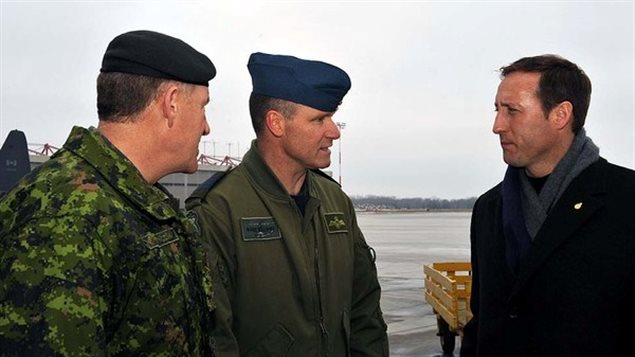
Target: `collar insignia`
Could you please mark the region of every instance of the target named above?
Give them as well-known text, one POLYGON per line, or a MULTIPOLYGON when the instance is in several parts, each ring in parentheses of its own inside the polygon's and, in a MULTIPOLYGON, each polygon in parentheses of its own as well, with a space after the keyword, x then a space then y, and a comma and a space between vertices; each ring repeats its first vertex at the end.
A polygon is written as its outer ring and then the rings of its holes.
POLYGON ((201 231, 200 226, 198 220, 198 216, 196 212, 194 211, 188 211, 186 215, 187 218, 193 227, 193 230, 196 235, 199 236, 201 235, 201 231))

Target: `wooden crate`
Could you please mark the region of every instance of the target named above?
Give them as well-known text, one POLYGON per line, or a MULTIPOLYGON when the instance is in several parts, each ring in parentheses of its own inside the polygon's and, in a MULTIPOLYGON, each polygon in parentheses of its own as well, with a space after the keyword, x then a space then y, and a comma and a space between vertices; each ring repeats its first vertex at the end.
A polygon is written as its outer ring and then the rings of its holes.
POLYGON ((473 317, 470 308, 471 283, 472 279, 471 272, 471 264, 468 262, 441 262, 423 266, 425 277, 425 299, 433 308, 436 314, 443 318, 448 324, 453 333, 461 334, 463 326, 473 317))

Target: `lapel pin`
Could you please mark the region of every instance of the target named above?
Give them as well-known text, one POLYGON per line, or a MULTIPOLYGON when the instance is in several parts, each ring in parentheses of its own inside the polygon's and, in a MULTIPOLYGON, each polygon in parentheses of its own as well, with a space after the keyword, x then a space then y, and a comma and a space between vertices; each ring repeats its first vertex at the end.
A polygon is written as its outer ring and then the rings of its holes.
POLYGON ((581 208, 583 204, 582 202, 579 202, 574 205, 574 209, 577 210, 581 209, 581 208))

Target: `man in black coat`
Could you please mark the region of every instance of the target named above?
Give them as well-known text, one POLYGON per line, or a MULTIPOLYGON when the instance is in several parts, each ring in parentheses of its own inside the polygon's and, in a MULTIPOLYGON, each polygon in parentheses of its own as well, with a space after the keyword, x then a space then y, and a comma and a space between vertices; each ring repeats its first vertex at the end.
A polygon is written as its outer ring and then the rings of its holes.
POLYGON ((461 356, 635 356, 635 350, 629 341, 635 320, 635 172, 609 163, 599 156, 599 150, 587 136, 583 127, 590 100, 591 81, 578 66, 559 56, 544 55, 521 59, 501 69, 502 77, 495 99, 496 115, 492 131, 499 136, 505 162, 509 165, 503 181, 478 199, 473 210, 471 233, 473 280, 471 307, 474 317, 465 327, 461 356))

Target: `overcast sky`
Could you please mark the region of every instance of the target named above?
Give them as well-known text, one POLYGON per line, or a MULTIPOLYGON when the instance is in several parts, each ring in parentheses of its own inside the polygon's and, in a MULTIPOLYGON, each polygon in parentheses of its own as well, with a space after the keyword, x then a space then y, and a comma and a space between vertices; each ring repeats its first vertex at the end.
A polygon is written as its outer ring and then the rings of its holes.
MULTIPOLYGON (((580 65, 593 81, 593 94, 586 127, 588 135, 600 146, 602 156, 615 163, 635 168, 635 13, 633 1, 473 1, 228 1, 1 1, 0 74, 0 142, 13 128, 25 131, 29 142, 62 146, 73 124, 86 127, 97 124, 95 81, 106 46, 119 33, 146 28, 179 37, 210 57, 219 72, 210 85, 212 100, 206 112, 213 132, 202 140, 201 150, 226 156, 231 145, 231 155, 244 154, 253 136, 247 105, 252 84, 246 66, 249 55, 257 51, 291 55, 330 62, 348 71, 353 84, 334 120, 347 123, 342 135, 342 178, 344 190, 355 195, 369 194, 414 197, 460 198, 478 195, 501 180, 505 168, 497 138, 491 131, 494 116, 493 103, 499 80, 497 69, 521 57, 547 53, 557 53, 580 65)), ((338 178, 338 143, 334 143, 331 171, 338 178)))

